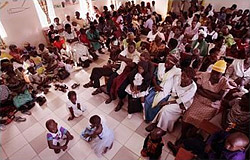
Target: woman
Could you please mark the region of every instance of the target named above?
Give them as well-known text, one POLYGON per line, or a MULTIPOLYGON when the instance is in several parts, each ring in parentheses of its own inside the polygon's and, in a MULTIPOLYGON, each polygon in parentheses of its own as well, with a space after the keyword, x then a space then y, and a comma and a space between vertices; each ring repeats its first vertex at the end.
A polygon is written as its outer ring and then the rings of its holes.
POLYGON ((145 113, 145 121, 147 122, 152 121, 160 109, 159 103, 164 100, 164 101, 168 99, 171 90, 174 82, 173 77, 179 74, 181 74, 181 69, 175 66, 178 61, 178 59, 173 56, 174 55, 169 54, 165 63, 161 63, 159 64, 157 70, 156 68, 155 74, 152 80, 152 82, 154 86, 155 87, 151 89, 149 93, 145 99, 145 107, 144 105, 145 113))
POLYGON ((157 127, 162 129, 164 131, 172 132, 174 127, 175 122, 176 122, 183 112, 185 112, 191 105, 195 94, 197 89, 197 86, 193 79, 195 75, 195 71, 190 67, 183 69, 181 75, 178 75, 174 77, 174 85, 172 89, 171 97, 167 101, 163 101, 160 105, 162 108, 156 116, 153 122, 147 129, 151 130, 150 126, 153 127, 151 128, 158 126, 157 127))
POLYGON ((132 117, 132 113, 140 112, 142 109, 142 103, 144 103, 144 98, 148 93, 148 88, 151 82, 151 76, 149 71, 148 68, 150 62, 142 61, 140 61, 137 66, 137 68, 132 71, 128 77, 129 79, 130 84, 126 87, 125 91, 128 93, 128 118, 130 118, 132 117))
POLYGON ((228 68, 226 73, 226 77, 231 78, 229 79, 236 80, 237 78, 241 78, 244 77, 248 79, 249 81, 250 79, 250 55, 246 53, 241 56, 238 56, 239 59, 234 59, 234 60, 230 66, 228 68))
POLYGON ((97 49, 100 54, 104 54, 104 52, 102 52, 101 47, 101 45, 99 41, 100 39, 99 31, 97 30, 93 23, 90 24, 90 29, 86 32, 88 40, 90 41, 91 45, 95 51, 97 51, 97 49))
POLYGON ((188 134, 187 134, 190 129, 194 127, 193 131, 196 131, 196 128, 199 128, 200 123, 204 120, 209 120, 214 117, 219 110, 220 108, 220 103, 223 96, 225 92, 229 87, 228 81, 225 76, 221 76, 225 73, 226 67, 226 62, 223 60, 219 60, 213 65, 211 74, 207 72, 201 73, 197 73, 196 77, 197 81, 198 89, 193 102, 189 109, 185 112, 183 119, 182 131, 182 135, 181 138, 185 138, 188 134))
POLYGON ((165 54, 166 46, 164 42, 163 44, 163 42, 159 35, 156 35, 155 40, 152 42, 151 42, 149 50, 151 58, 152 61, 155 62, 159 62, 161 61, 161 57, 164 57, 166 53, 165 54))

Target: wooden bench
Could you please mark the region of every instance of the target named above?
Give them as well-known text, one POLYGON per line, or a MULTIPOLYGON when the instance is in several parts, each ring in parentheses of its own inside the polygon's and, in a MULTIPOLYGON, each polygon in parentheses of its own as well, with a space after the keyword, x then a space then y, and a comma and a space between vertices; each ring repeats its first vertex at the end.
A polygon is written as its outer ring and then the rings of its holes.
MULTIPOLYGON (((206 120, 203 120, 200 125, 199 128, 202 132, 203 131, 208 134, 211 135, 221 130, 219 127, 206 120)), ((191 159, 195 158, 195 156, 192 152, 188 151, 183 148, 180 148, 177 153, 176 158, 175 156, 175 160, 193 160, 191 159)))

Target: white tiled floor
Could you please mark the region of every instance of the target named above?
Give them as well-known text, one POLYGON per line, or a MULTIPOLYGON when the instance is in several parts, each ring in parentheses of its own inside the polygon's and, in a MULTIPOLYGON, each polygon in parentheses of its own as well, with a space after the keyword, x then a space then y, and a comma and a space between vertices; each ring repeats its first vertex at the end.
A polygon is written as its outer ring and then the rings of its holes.
MULTIPOLYGON (((64 83, 70 87, 73 83, 77 82, 82 85, 75 90, 77 93, 78 99, 86 105, 87 110, 82 117, 77 118, 72 121, 67 121, 69 114, 65 104, 67 100, 67 94, 56 90, 52 87, 46 96, 47 102, 41 108, 38 104, 31 110, 32 114, 30 116, 19 114, 22 116, 27 118, 27 122, 19 123, 14 122, 8 125, 6 130, 0 132, 1 139, 0 158, 2 160, 73 160, 124 160, 131 160, 144 159, 140 154, 143 145, 144 139, 148 133, 145 130, 146 125, 143 121, 141 113, 134 114, 131 119, 127 119, 126 104, 124 105, 122 110, 118 112, 114 112, 114 109, 117 104, 117 100, 108 105, 104 103, 108 97, 104 93, 94 96, 90 94, 95 90, 91 88, 86 89, 82 87, 88 81, 91 71, 94 66, 101 66, 106 63, 105 59, 107 59, 108 55, 101 55, 102 59, 101 58, 96 62, 92 63, 90 68, 72 74, 64 83), (88 118, 95 114, 105 117, 107 125, 114 130, 115 136, 115 140, 112 149, 109 151, 101 158, 97 157, 91 149, 90 144, 81 139, 79 135, 83 129, 88 125, 88 118), (46 140, 46 131, 45 122, 51 118, 55 119, 58 123, 68 129, 74 137, 74 140, 70 141, 67 150, 56 155, 54 151, 49 149, 46 140)), ((167 134, 164 138, 165 143, 168 141, 174 141, 180 132, 180 127, 177 126, 175 130, 172 134, 167 134)), ((174 158, 165 145, 160 160, 172 160, 174 158)), ((103 79, 101 81, 103 84, 103 79)))

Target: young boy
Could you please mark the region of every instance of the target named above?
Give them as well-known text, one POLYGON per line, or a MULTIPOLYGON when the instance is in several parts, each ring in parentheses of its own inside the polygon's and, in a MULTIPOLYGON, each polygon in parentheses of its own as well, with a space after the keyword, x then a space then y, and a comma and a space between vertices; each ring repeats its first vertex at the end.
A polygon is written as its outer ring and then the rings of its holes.
POLYGON ((68 97, 69 101, 67 102, 67 106, 69 109, 71 115, 68 119, 69 121, 75 119, 73 118, 78 117, 82 115, 82 114, 86 109, 86 107, 80 104, 77 100, 77 96, 75 91, 69 91, 68 93, 68 97))
POLYGON ((48 145, 50 149, 54 149, 54 150, 56 154, 60 153, 61 149, 64 151, 67 149, 68 142, 74 138, 67 130, 68 129, 62 128, 64 127, 58 126, 58 125, 53 119, 49 119, 46 123, 46 128, 48 129, 49 133, 47 133, 47 137, 48 145), (66 140, 66 141, 64 145, 60 145, 60 143, 62 140, 66 140))
POLYGON ((141 152, 141 155, 144 157, 149 157, 149 160, 154 160, 159 159, 162 153, 162 149, 164 145, 163 142, 162 137, 164 133, 164 131, 159 128, 155 128, 146 138, 144 142, 143 148, 141 152))

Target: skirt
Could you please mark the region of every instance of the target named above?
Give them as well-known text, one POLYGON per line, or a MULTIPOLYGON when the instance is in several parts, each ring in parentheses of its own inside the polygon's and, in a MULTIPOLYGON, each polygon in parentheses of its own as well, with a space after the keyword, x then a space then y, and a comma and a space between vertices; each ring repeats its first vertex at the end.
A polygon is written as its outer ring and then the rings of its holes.
POLYGON ((128 113, 130 114, 140 112, 142 111, 142 106, 140 98, 134 98, 130 95, 128 95, 128 113))
POLYGON ((212 101, 204 97, 197 94, 196 94, 193 101, 192 105, 190 107, 185 113, 183 117, 183 121, 187 123, 189 123, 193 125, 197 128, 199 128, 200 124, 203 120, 209 120, 213 118, 216 114, 217 110, 216 108, 211 107, 212 101))

